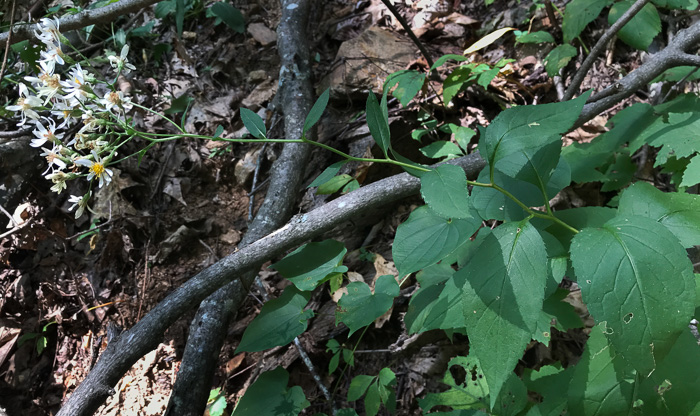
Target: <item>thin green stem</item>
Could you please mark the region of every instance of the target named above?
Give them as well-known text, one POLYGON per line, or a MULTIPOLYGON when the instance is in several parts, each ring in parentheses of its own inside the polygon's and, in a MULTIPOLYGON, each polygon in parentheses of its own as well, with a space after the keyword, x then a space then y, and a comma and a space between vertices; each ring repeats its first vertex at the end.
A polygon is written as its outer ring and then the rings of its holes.
POLYGON ((531 216, 546 219, 556 223, 567 229, 573 233, 576 234, 580 231, 567 224, 563 221, 555 216, 551 210, 551 209, 547 200, 546 207, 548 208, 546 213, 531 208, 524 204, 516 197, 508 191, 498 185, 491 183, 487 184, 467 180, 469 185, 474 186, 492 188, 500 192, 513 201, 531 216))

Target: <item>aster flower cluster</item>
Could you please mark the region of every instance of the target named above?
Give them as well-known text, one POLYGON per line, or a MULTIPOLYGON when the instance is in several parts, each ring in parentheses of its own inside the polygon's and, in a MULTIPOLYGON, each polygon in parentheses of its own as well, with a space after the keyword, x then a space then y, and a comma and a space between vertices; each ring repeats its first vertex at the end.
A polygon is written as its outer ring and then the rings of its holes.
MULTIPOLYGON (((52 191, 59 193, 66 189, 66 181, 83 177, 90 181, 90 189, 95 182, 101 187, 109 184, 113 177, 113 171, 107 167, 115 156, 117 148, 122 144, 108 139, 114 132, 114 126, 124 129, 126 116, 133 106, 131 99, 122 92, 115 90, 114 85, 98 80, 75 62, 64 76, 58 71, 58 67, 74 61, 62 51, 62 45, 69 45, 67 39, 59 33, 59 19, 42 18, 36 26, 35 36, 46 47, 40 53, 41 58, 37 62, 40 72, 37 76, 28 76, 23 79, 30 85, 18 83, 19 97, 16 104, 5 108, 18 113, 20 120, 17 126, 34 125, 33 137, 30 146, 42 149, 41 156, 45 157, 48 165, 42 175, 53 182, 52 191), (95 91, 96 84, 106 84, 107 93, 98 95, 95 91)), ((118 75, 136 69, 127 59, 128 46, 124 45, 119 56, 109 56, 108 60, 118 75)), ((70 196, 71 211, 77 207, 76 219, 84 213, 93 191, 89 190, 84 196, 70 196)))

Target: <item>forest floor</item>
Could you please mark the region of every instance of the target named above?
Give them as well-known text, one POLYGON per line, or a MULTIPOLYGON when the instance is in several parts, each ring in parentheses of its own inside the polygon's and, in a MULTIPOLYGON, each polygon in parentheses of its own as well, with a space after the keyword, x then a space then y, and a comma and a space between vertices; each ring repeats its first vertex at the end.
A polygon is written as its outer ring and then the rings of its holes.
MULTIPOLYGON (((40 177, 42 159, 37 155, 29 165, 37 171, 22 177, 23 189, 4 202, 4 207, 22 227, 0 239, 0 402, 10 415, 50 415, 88 374, 112 330, 131 327, 182 282, 235 250, 251 217, 265 196, 265 178, 279 147, 186 139, 157 145, 139 163, 133 158, 114 167, 114 182, 96 195, 92 213, 75 220, 67 195, 81 195, 82 185, 75 184, 59 196, 49 191, 51 183, 40 177), (96 232, 84 234, 95 222, 101 226, 96 232)), ((195 8, 186 16, 181 40, 176 38, 173 14, 157 19, 152 8, 114 21, 114 27, 95 27, 91 39, 80 46, 96 57, 115 47, 108 39, 112 30, 124 30, 136 69, 124 79, 123 90, 130 91, 135 101, 179 119, 185 97, 192 99, 185 120, 186 131, 212 135, 220 124, 226 137, 240 137, 245 133, 238 109, 245 106, 267 118, 271 138, 283 137, 281 119, 269 110, 277 89, 279 69, 275 30, 281 16, 278 2, 271 0, 255 2, 233 1, 245 15, 247 31, 239 35, 195 8)), ((378 90, 388 74, 399 69, 427 69, 427 63, 380 0, 355 1, 333 0, 313 9, 309 39, 317 94, 331 86, 331 103, 319 126, 318 140, 357 156, 376 152, 361 115, 368 87, 378 90)), ((316 314, 302 340, 326 385, 336 388, 335 394, 344 398, 351 378, 358 374, 374 374, 389 365, 398 376, 397 396, 402 414, 420 414, 416 398, 441 389, 439 381, 450 358, 467 352, 467 338, 456 333, 451 341, 441 330, 409 337, 401 321, 416 282, 403 289, 392 310, 365 333, 347 338, 347 327, 334 325, 335 300, 323 290, 311 299, 316 314), (355 366, 343 374, 328 375, 327 341, 332 338, 355 350, 355 366)), ((543 67, 544 46, 514 46, 513 36, 506 36, 474 56, 476 61, 494 64, 503 58, 514 59, 485 89, 474 87, 460 93, 447 108, 441 104, 440 82, 432 82, 406 109, 394 101, 390 109, 393 144, 400 153, 420 162, 430 162, 416 149, 438 138, 450 140, 450 133, 427 134, 420 143, 411 137, 425 113, 474 129, 487 124, 506 106, 557 101, 554 86, 543 67)), ((499 0, 487 8, 481 0, 414 2, 412 7, 396 2, 434 58, 450 53, 460 54, 482 36, 502 27, 542 29, 561 35, 561 29, 529 1, 499 0)), ((194 311, 188 311, 167 333, 159 347, 140 360, 118 383, 115 395, 100 409, 99 415, 159 415, 165 410, 194 311)), ((245 328, 261 308, 260 296, 253 290, 230 330, 220 358, 214 386, 221 387, 232 405, 250 383, 260 361, 267 367, 284 366, 312 403, 305 415, 329 409, 313 405, 324 400, 293 347, 280 347, 265 352, 233 354, 245 328)), ((353 235, 327 234, 347 245, 350 277, 371 282, 376 275, 395 274, 390 248, 396 228, 421 201, 417 196, 378 211, 356 226, 353 235)), ((520 366, 534 368, 556 361, 575 364, 582 351, 586 329, 553 333, 549 347, 533 341, 520 366)), ((622 47, 611 50, 610 65, 593 69, 583 88, 596 88, 639 65, 640 55, 622 47)), ((560 207, 606 204, 606 195, 597 188, 567 188, 559 198, 560 207)), ((399 172, 381 165, 354 165, 346 172, 365 184, 399 172)), ((307 172, 300 172, 306 185, 335 160, 330 153, 315 150, 307 172)), ((607 114, 569 135, 567 141, 586 141, 605 128, 607 114)), ((148 131, 168 131, 163 120, 144 112, 134 111, 135 122, 148 131)), ((289 283, 265 266, 259 274, 273 297, 289 283)), ((332 197, 301 194, 299 212, 310 210, 332 197)), ((574 290, 570 299, 588 327, 590 321, 574 290)), ((17 92, 5 85, 3 100, 14 103, 17 92)), ((106 71, 109 66, 103 59, 94 68, 106 71)), ((130 143, 126 151, 137 151, 141 143, 130 143)), ((6 119, 6 129, 13 130, 13 122, 6 119)), ((6 183, 11 172, 0 172, 6 183)))

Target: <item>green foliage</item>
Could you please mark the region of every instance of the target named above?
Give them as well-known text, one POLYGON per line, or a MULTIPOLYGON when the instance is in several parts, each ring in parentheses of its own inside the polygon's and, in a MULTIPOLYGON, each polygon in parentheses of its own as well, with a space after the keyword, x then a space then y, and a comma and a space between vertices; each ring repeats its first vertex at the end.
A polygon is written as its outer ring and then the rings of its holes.
POLYGON ((425 80, 425 74, 414 70, 402 70, 392 74, 385 80, 384 91, 390 90, 395 86, 397 87, 392 91, 392 95, 398 99, 402 106, 406 107, 422 88, 425 80))
POLYGON ((478 359, 471 355, 466 357, 459 356, 451 359, 442 381, 449 389, 441 393, 428 393, 424 399, 419 399, 419 404, 423 411, 426 412, 437 406, 449 406, 456 410, 475 409, 486 409, 488 405, 489 387, 486 381, 478 359), (465 372, 466 376, 463 381, 457 381, 450 370, 453 367, 460 367, 465 372))
POLYGON ((224 396, 221 391, 221 388, 211 389, 207 404, 207 409, 209 416, 221 416, 223 415, 227 405, 226 400, 224 396))
POLYGON ((353 350, 347 348, 334 339, 332 339, 327 342, 326 347, 327 347, 326 351, 332 353, 333 355, 329 363, 328 373, 331 374, 338 368, 340 361, 341 357, 346 364, 351 367, 354 366, 354 359, 353 350))
MULTIPOLYGON (((386 96, 393 94, 405 108, 426 83, 426 75, 408 69, 389 76, 380 99, 369 92, 366 107, 368 128, 384 157, 368 161, 394 164, 419 177, 424 206, 417 207, 397 229, 391 253, 399 276, 380 275, 372 287, 363 281, 348 283, 335 314, 336 325, 345 324, 354 337, 391 309, 402 283, 414 273, 419 288, 412 293, 403 321, 409 334, 438 330, 469 336, 469 356, 452 358, 442 380, 448 389, 417 399, 424 413, 440 408, 436 415, 691 415, 700 412, 699 348, 686 326, 700 309, 700 288, 686 249, 700 245, 700 197, 685 193, 686 188, 700 183, 700 98, 687 94, 656 106, 639 103, 623 109, 610 120, 608 131, 588 143, 561 147, 561 135, 572 129, 590 93, 569 101, 505 109, 479 132, 478 148, 487 165, 476 180, 469 180, 462 169, 448 164, 427 168, 400 156, 392 147, 386 96), (565 369, 557 362, 534 371, 517 366, 532 341, 549 345, 554 329, 563 332, 584 327, 576 309, 565 300, 571 292, 559 286, 565 277, 578 283, 584 303, 595 323, 579 362, 565 369), (593 206, 554 211, 549 201, 572 182, 593 183, 613 199, 606 207, 593 206), (647 146, 657 170, 669 176, 678 191, 664 192, 645 182, 634 182, 637 174, 636 152, 647 146), (540 401, 527 400, 536 392, 540 401)), ((269 301, 242 340, 251 346, 282 345, 304 330, 312 311, 304 311, 310 292, 329 280, 332 294, 343 284, 345 246, 329 240, 303 246, 272 266, 293 283, 277 301, 269 301), (264 331, 284 334, 265 344, 264 331)), ((629 8, 631 2, 572 0, 564 13, 564 44, 554 48, 545 60, 549 75, 557 74, 576 54, 582 31, 609 6, 611 23, 629 8)), ((448 159, 467 154, 476 131, 455 124, 438 122, 422 111, 418 117, 421 127, 410 136, 417 141, 431 139, 420 151, 429 158, 448 159)), ((394 374, 386 367, 377 376, 355 375, 350 384, 347 401, 364 400, 364 414, 376 415, 383 404, 391 414, 395 411, 394 374)), ((658 0, 647 6, 620 34, 620 38, 637 49, 645 49, 658 31, 658 9, 697 8, 695 0, 658 0)), ((486 87, 508 60, 493 66, 471 62, 454 67, 442 84, 445 106, 469 84, 486 87)), ((360 186, 350 175, 338 175, 346 160, 332 164, 310 184, 323 194, 360 186)), ((344 360, 346 369, 354 364, 353 348, 331 339, 326 346, 331 356, 328 371, 335 374, 344 360)), ((264 124, 254 113, 241 111, 245 124, 255 137, 265 138, 264 124)), ((516 33, 518 43, 551 43, 555 39, 546 32, 516 33)), ((329 98, 321 96, 306 120, 305 132, 320 118, 329 98)), ((664 74, 658 81, 681 79, 692 74, 692 67, 664 74)), ((438 59, 431 71, 451 60, 465 62, 463 55, 446 55, 438 59)))
POLYGON ((399 287, 393 276, 389 275, 384 275, 379 277, 376 281, 373 294, 367 283, 361 282, 352 282, 347 287, 347 293, 343 295, 338 304, 338 309, 336 313, 336 324, 343 322, 350 330, 350 335, 359 329, 371 324, 374 320, 381 316, 391 308, 394 298, 399 295, 399 287))
POLYGON ((311 404, 306 399, 302 389, 298 386, 287 388, 289 374, 280 366, 275 369, 261 374, 255 383, 248 388, 245 394, 238 402, 231 416, 259 416, 263 415, 276 416, 295 416, 311 404))
POLYGON ((390 131, 388 121, 388 112, 385 99, 383 99, 381 105, 377 100, 375 95, 370 90, 368 97, 366 107, 367 121, 370 132, 375 141, 381 149, 386 157, 388 157, 388 151, 391 147, 390 136, 390 131))
POLYGON ((574 237, 571 247, 571 258, 578 277, 584 299, 591 314, 601 322, 607 322, 608 338, 628 365, 646 377, 656 368, 656 363, 662 360, 674 344, 677 338, 686 328, 695 308, 694 281, 691 264, 683 247, 675 236, 662 224, 653 219, 620 213, 601 228, 585 229, 574 237), (630 339, 638 340, 631 344, 630 339), (598 261, 591 262, 592 257, 598 261))
POLYGON ((515 31, 516 41, 518 43, 555 43, 553 36, 549 33, 544 31, 530 32, 525 32, 515 31))
MULTIPOLYGON (((492 66, 484 63, 471 63, 460 66, 453 70, 443 83, 443 99, 446 104, 450 103, 454 96, 471 85, 476 84, 486 89, 490 83, 498 74, 502 68, 514 60, 506 59, 502 59, 497 64, 492 66)), ((450 59, 454 59, 460 55, 446 55, 450 59)))
POLYGON ((280 297, 266 302, 258 316, 248 325, 236 352, 251 351, 258 351, 288 344, 297 336, 306 330, 309 319, 313 317, 313 311, 304 309, 309 301, 310 293, 302 292, 293 286, 288 286, 280 297))
POLYGON ((396 384, 396 378, 394 373, 388 368, 382 368, 377 376, 359 375, 352 379, 348 392, 348 401, 354 401, 359 399, 364 396, 365 414, 369 416, 376 416, 379 410, 382 403, 391 414, 395 413, 396 401, 395 392, 393 388, 396 384))
POLYGON ((580 35, 584 28, 600 14, 604 8, 612 4, 614 0, 571 0, 566 7, 562 22, 563 38, 565 43, 571 42, 580 35))
POLYGON ((549 76, 552 77, 559 74, 559 71, 567 65, 571 59, 577 55, 577 51, 575 47, 567 43, 556 47, 549 53, 545 59, 545 67, 549 76))
POLYGON ((328 240, 318 243, 309 243, 297 249, 278 262, 269 267, 276 270, 296 285, 299 290, 306 291, 310 291, 314 289, 321 283, 327 280, 332 276, 339 273, 344 273, 348 270, 346 266, 342 266, 342 261, 347 250, 342 243, 334 240, 328 240))
POLYGON ((401 276, 423 269, 438 262, 464 243, 473 235, 481 224, 481 220, 473 217, 465 219, 447 219, 425 206, 419 208, 412 212, 408 220, 398 227, 392 251, 395 264, 401 276))

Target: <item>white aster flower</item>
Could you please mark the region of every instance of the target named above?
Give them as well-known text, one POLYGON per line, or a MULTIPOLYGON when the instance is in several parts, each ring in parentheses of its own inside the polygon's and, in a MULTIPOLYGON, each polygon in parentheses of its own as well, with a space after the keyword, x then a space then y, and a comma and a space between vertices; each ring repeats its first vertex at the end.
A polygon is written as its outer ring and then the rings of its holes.
POLYGON ((87 203, 91 195, 91 191, 90 191, 82 197, 73 195, 69 197, 68 203, 73 203, 67 210, 71 211, 77 206, 78 208, 76 212, 75 217, 77 220, 83 214, 87 206, 87 203))
POLYGON ((125 97, 122 91, 116 91, 114 92, 107 92, 104 96, 104 98, 100 99, 100 103, 109 111, 115 108, 115 112, 126 112, 130 111, 133 107, 130 97, 125 97))
POLYGON ((30 146, 35 147, 39 147, 45 144, 47 141, 57 145, 62 139, 65 133, 56 133, 57 128, 53 119, 45 118, 48 122, 48 128, 44 127, 43 123, 39 120, 36 121, 36 128, 32 133, 37 137, 31 140, 30 146))
POLYGON ((36 38, 48 45, 60 43, 60 35, 59 28, 60 22, 58 18, 51 19, 47 18, 42 18, 38 24, 36 25, 39 32, 35 31, 36 38))
POLYGON ((19 91, 20 97, 17 101, 16 105, 7 106, 6 109, 14 112, 21 111, 21 122, 17 124, 19 126, 24 125, 28 118, 36 120, 40 118, 39 114, 32 109, 43 105, 42 101, 37 97, 31 95, 25 84, 21 83, 19 85, 19 91))
POLYGON ((66 163, 61 159, 61 155, 60 155, 63 146, 54 144, 53 148, 50 150, 44 147, 41 149, 45 151, 39 155, 45 157, 49 165, 46 171, 43 172, 42 175, 46 175, 49 171, 56 172, 57 168, 61 170, 66 168, 66 163))
POLYGON ((44 103, 45 104, 59 92, 61 88, 61 83, 59 74, 54 74, 54 68, 49 65, 45 62, 40 61, 41 71, 42 71, 39 77, 26 76, 25 80, 31 82, 37 90, 40 97, 46 96, 44 103))
POLYGON ((96 177, 99 179, 99 185, 100 189, 103 185, 107 185, 112 181, 113 171, 105 167, 106 160, 105 162, 93 149, 92 154, 94 161, 86 158, 81 158, 74 161, 78 165, 88 167, 89 171, 87 179, 90 181, 96 177))
POLYGON ((111 54, 108 58, 112 67, 118 72, 121 70, 122 73, 127 74, 132 70, 136 69, 134 65, 128 63, 127 56, 129 50, 129 46, 125 44, 122 49, 119 57, 111 54))

